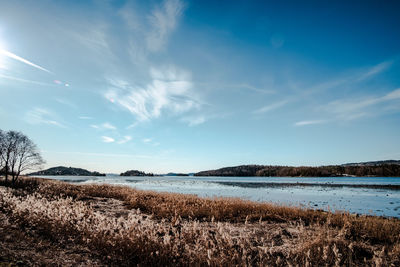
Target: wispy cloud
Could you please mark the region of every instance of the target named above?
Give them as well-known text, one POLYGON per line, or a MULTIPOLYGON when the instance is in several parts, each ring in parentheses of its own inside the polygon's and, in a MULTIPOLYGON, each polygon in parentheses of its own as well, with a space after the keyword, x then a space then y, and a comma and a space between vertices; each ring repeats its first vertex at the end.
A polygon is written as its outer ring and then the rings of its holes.
POLYGON ((400 88, 399 88, 395 90, 394 90, 389 93, 388 93, 384 96, 379 99, 382 101, 388 101, 393 100, 400 99, 400 88))
POLYGON ((380 63, 370 68, 365 72, 361 74, 357 81, 361 81, 367 79, 376 75, 390 68, 393 63, 393 61, 387 61, 380 63))
POLYGON ((309 125, 320 124, 326 122, 325 120, 306 120, 304 121, 299 121, 294 124, 294 126, 305 126, 309 125))
POLYGON ((105 123, 104 122, 101 126, 105 129, 114 130, 117 128, 111 124, 107 122, 105 123))
POLYGON ((126 135, 121 138, 117 139, 113 137, 107 136, 101 136, 102 141, 105 143, 114 143, 114 142, 118 144, 124 144, 132 140, 132 137, 128 135, 126 135))
POLYGON ((389 69, 393 64, 394 60, 389 60, 377 64, 369 68, 364 68, 357 71, 353 73, 348 73, 339 77, 315 85, 311 87, 304 91, 306 94, 310 94, 346 86, 352 86, 355 84, 362 82, 367 79, 371 78, 389 69))
POLYGON ((276 93, 276 91, 271 89, 261 88, 245 83, 241 83, 243 84, 239 84, 235 85, 236 87, 241 88, 247 89, 258 93, 265 94, 272 94, 276 93))
POLYGON ((152 142, 152 139, 151 138, 145 138, 142 140, 144 143, 148 143, 152 142))
POLYGON ((103 142, 108 143, 116 142, 115 141, 115 139, 111 137, 105 136, 101 136, 103 142))
POLYGON ((218 83, 210 82, 196 81, 196 85, 200 85, 205 87, 220 88, 231 88, 237 90, 244 90, 253 92, 261 94, 275 94, 277 90, 272 89, 254 86, 248 83, 239 83, 235 84, 229 83, 218 83))
POLYGON ((99 125, 94 125, 96 124, 90 125, 90 126, 95 129, 106 130, 116 130, 117 128, 113 125, 107 122, 104 123, 99 125))
POLYGON ((42 82, 37 81, 33 80, 24 79, 12 76, 1 74, 0 73, 0 78, 16 81, 26 83, 38 85, 45 86, 55 86, 54 84, 42 82))
POLYGON ((150 24, 152 28, 149 32, 146 39, 148 49, 153 52, 161 50, 165 44, 169 34, 174 30, 181 15, 184 7, 183 3, 179 0, 165 0, 162 5, 154 9, 150 16, 148 17, 150 24))
POLYGON ((203 116, 190 116, 182 118, 182 121, 187 122, 189 126, 194 126, 202 124, 205 122, 206 122, 206 118, 203 116))
POLYGON ((57 121, 56 118, 57 117, 55 114, 48 110, 43 108, 36 107, 25 114, 24 120, 29 123, 32 124, 42 124, 56 126, 62 128, 67 128, 65 125, 57 121))
POLYGON ((389 103, 396 100, 400 100, 400 88, 388 93, 382 96, 372 96, 366 97, 359 99, 342 99, 333 101, 320 108, 326 111, 333 114, 336 118, 344 120, 351 120, 363 117, 369 115, 378 115, 385 110, 377 108, 380 105, 389 103), (377 109, 370 109, 375 107, 377 109))
POLYGON ((42 67, 34 63, 11 52, 4 49, 0 48, 0 54, 2 54, 10 58, 14 59, 23 63, 31 66, 37 69, 44 71, 48 73, 53 74, 53 73, 45 68, 42 67))
POLYGON ((116 143, 120 144, 123 144, 128 142, 133 139, 131 138, 133 137, 126 135, 128 136, 124 136, 124 137, 116 143))
POLYGON ((79 116, 78 118, 82 120, 92 120, 93 118, 89 116, 79 116))
POLYGON ((155 142, 152 138, 146 138, 142 139, 142 142, 148 145, 157 146, 161 145, 160 144, 159 142, 155 142))
POLYGON ((76 104, 69 101, 65 99, 57 98, 54 100, 59 103, 74 109, 77 109, 78 108, 76 104))
POLYGON ((287 100, 283 100, 269 105, 264 106, 254 111, 253 112, 253 113, 258 114, 265 113, 271 111, 275 109, 277 109, 285 105, 290 101, 287 100))
POLYGON ((126 127, 126 129, 130 129, 134 128, 139 125, 139 122, 136 122, 132 123, 126 127))
MULTIPOLYGON (((96 24, 92 23, 84 26, 84 30, 78 31, 71 31, 69 32, 74 39, 79 42, 85 46, 90 50, 103 53, 108 51, 109 47, 107 42, 106 27, 102 22, 96 20, 96 24)), ((81 28, 83 23, 79 23, 79 25, 81 28)))
POLYGON ((191 95, 193 94, 192 88, 192 84, 189 73, 172 67, 164 69, 156 69, 152 68, 150 71, 151 82, 147 85, 143 87, 135 86, 131 85, 126 81, 118 79, 108 79, 111 87, 103 96, 110 101, 129 111, 136 116, 139 121, 143 121, 159 117, 164 110, 179 114, 194 109, 198 109, 200 106, 199 101, 195 100, 191 95))

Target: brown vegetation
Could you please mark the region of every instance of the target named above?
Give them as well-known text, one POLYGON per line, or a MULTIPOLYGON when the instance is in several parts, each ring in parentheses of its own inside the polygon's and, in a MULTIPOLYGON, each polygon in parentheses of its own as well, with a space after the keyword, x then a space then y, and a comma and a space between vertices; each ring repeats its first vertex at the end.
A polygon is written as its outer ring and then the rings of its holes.
MULTIPOLYGON (((0 213, 7 217, 2 224, 6 221, 24 231, 33 232, 36 238, 67 247, 83 247, 90 251, 92 259, 85 259, 97 264, 114 265, 252 265, 292 266, 301 265, 370 265, 395 266, 400 264, 400 220, 377 217, 358 216, 342 213, 333 213, 223 198, 209 199, 188 195, 142 191, 130 188, 106 185, 88 185, 80 186, 49 180, 28 178, 20 181, 11 188, 2 186, 0 190, 0 213)), ((0 260, 3 256, 4 250, 0 250, 0 260)))

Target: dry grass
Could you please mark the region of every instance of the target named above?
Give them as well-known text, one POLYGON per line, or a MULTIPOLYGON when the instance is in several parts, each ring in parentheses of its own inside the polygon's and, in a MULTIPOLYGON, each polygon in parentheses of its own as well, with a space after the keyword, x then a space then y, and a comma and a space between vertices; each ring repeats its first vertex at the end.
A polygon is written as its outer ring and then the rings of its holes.
POLYGON ((23 179, 14 189, 0 188, 0 211, 7 215, 10 221, 20 227, 33 229, 43 237, 58 242, 68 242, 85 246, 98 255, 104 255, 100 258, 104 264, 117 265, 230 265, 270 265, 274 266, 319 265, 379 265, 383 266, 400 265, 400 220, 363 216, 359 217, 347 214, 332 213, 225 198, 209 199, 188 195, 142 191, 126 187, 103 185, 90 185, 78 186, 60 182, 41 179, 23 179), (99 199, 106 201, 107 205, 100 205, 99 199), (104 208, 108 205, 112 205, 111 209, 104 208))

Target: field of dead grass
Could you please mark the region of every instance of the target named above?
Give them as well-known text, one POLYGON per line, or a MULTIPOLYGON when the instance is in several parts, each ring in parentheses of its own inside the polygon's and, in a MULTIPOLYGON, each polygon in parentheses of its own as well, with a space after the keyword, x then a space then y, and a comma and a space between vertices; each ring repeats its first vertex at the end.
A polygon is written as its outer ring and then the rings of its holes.
MULTIPOLYGON (((400 220, 379 217, 359 216, 343 213, 333 213, 226 198, 210 199, 189 195, 143 191, 127 187, 104 185, 76 185, 44 179, 24 178, 17 184, 12 186, 1 184, 0 189, 0 213, 7 219, 2 220, 2 229, 10 225, 16 227, 23 233, 30 232, 32 236, 41 242, 51 242, 56 247, 78 247, 90 252, 83 262, 75 259, 71 265, 90 261, 92 265, 103 265, 126 266, 136 265, 213 266, 318 266, 322 265, 335 266, 400 266, 400 220)), ((8 250, 7 259, 3 254, 6 249, 0 249, 0 260, 13 262, 19 260, 17 251, 8 250)), ((0 240, 1 245, 11 244, 0 240)), ((68 265, 68 262, 57 262, 62 265, 68 265)), ((26 261, 27 264, 42 264, 26 261)))

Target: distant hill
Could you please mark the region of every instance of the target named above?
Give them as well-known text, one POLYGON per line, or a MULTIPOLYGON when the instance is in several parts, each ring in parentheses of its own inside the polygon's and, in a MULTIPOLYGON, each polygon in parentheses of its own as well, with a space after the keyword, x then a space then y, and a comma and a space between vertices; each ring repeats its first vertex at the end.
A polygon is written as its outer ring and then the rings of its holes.
POLYGON ((199 172, 194 174, 194 176, 239 176, 243 177, 244 176, 257 176, 256 173, 261 170, 267 167, 268 166, 260 165, 240 165, 242 166, 228 167, 227 167, 215 170, 211 170, 199 172))
POLYGON ((340 166, 376 166, 386 164, 391 164, 400 165, 400 160, 385 160, 381 161, 373 161, 367 162, 353 163, 349 163, 343 164, 340 166))
POLYGON ((128 170, 128 171, 121 173, 120 176, 154 176, 154 174, 152 173, 146 173, 141 171, 135 170, 128 170))
POLYGON ((393 177, 400 177, 400 161, 389 160, 387 161, 381 161, 358 163, 352 163, 340 165, 336 165, 315 167, 310 167, 304 166, 300 167, 282 166, 254 165, 244 165, 232 167, 228 167, 215 170, 204 171, 193 174, 196 176, 247 176, 295 177, 317 177, 352 176, 370 176, 393 177))
POLYGON ((33 176, 34 175, 47 175, 51 176, 60 175, 81 176, 105 176, 105 174, 97 172, 91 172, 87 170, 79 168, 67 167, 61 166, 57 166, 59 167, 55 167, 28 174, 29 175, 33 176))

